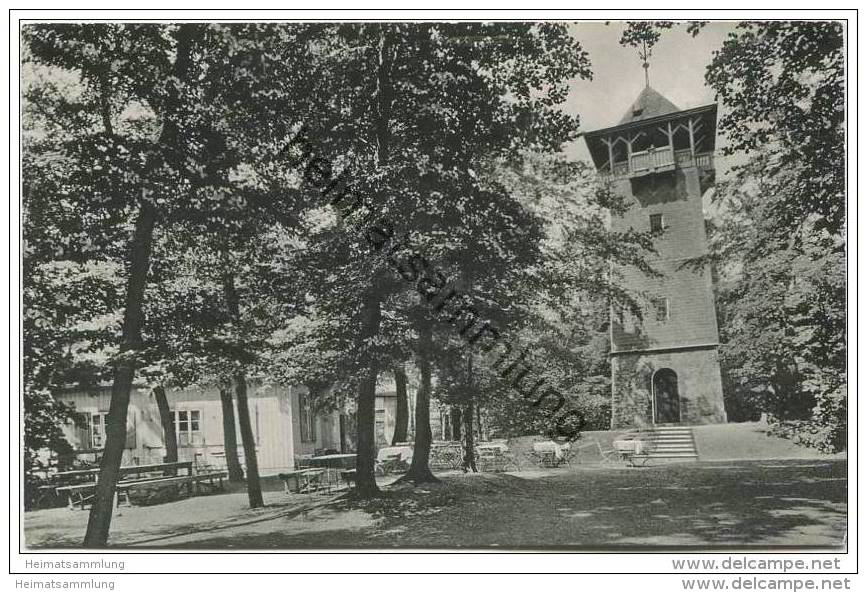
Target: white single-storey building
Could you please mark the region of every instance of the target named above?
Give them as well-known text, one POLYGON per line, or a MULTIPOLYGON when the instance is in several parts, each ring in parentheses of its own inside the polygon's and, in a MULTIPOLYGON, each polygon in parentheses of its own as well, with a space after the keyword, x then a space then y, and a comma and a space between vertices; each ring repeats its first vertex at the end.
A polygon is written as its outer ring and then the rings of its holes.
MULTIPOLYGON (((248 387, 249 410, 261 475, 267 475, 295 467, 297 457, 327 450, 346 451, 350 446, 354 420, 335 411, 322 414, 313 413, 304 387, 287 387, 257 384, 251 381, 248 387)), ((225 467, 225 456, 222 408, 219 390, 214 386, 179 390, 166 389, 168 402, 173 414, 178 442, 178 456, 181 461, 191 461, 217 467, 225 467)), ((155 398, 149 386, 135 386, 132 391, 127 420, 127 440, 122 464, 161 463, 166 453, 163 431, 155 398)), ((62 399, 75 407, 76 421, 65 426, 64 433, 80 459, 97 460, 104 446, 106 418, 109 410, 111 386, 102 386, 83 391, 68 391, 62 399)), ((237 401, 234 410, 239 462, 244 465, 243 447, 237 420, 237 401)))

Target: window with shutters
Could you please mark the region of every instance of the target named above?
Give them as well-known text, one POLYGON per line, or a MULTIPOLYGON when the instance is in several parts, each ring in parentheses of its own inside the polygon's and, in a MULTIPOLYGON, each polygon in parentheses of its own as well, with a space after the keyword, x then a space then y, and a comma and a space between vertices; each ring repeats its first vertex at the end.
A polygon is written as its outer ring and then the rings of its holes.
POLYGON ((174 413, 174 419, 179 446, 190 446, 202 444, 202 412, 199 410, 176 410, 174 413))
POLYGON ((650 214, 650 228, 651 232, 659 232, 663 231, 665 227, 665 223, 664 218, 662 214, 650 214))
POLYGON ((91 429, 90 428, 91 424, 90 413, 76 412, 72 414, 67 423, 71 437, 71 443, 76 450, 88 449, 92 447, 91 429))
POLYGON ((668 298, 656 298, 652 300, 653 314, 656 321, 661 323, 667 321, 670 317, 670 306, 668 298))
POLYGON ((90 434, 90 447, 93 449, 102 449, 105 445, 106 426, 108 414, 104 412, 90 414, 89 432, 90 434))

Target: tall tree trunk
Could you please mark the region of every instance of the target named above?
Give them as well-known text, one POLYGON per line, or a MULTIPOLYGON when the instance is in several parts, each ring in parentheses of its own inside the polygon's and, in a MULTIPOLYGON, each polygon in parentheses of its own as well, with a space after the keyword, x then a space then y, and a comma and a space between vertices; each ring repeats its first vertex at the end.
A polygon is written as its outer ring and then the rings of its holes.
POLYGON ((417 402, 414 399, 409 402, 410 404, 408 412, 409 412, 410 423, 409 428, 409 434, 414 441, 416 432, 415 415, 415 411, 417 402))
POLYGON ((407 441, 407 435, 409 419, 407 388, 407 378, 405 369, 402 365, 394 369, 396 389, 396 417, 395 428, 392 441, 392 445, 407 441))
POLYGON ((465 472, 470 470, 477 472, 475 452, 475 438, 473 425, 474 413, 473 370, 473 355, 470 351, 467 356, 467 403, 465 411, 463 415, 465 423, 465 452, 463 464, 463 468, 465 472))
POLYGON ((224 439, 224 450, 229 482, 242 482, 244 479, 244 473, 238 457, 236 429, 234 403, 234 399, 230 388, 221 388, 220 393, 224 439))
MULTIPOLYGON (((375 398, 376 384, 379 371, 375 357, 371 356, 365 373, 358 386, 356 452, 356 475, 357 495, 364 497, 373 497, 381 494, 375 480, 375 398)), ((380 24, 376 74, 374 129, 375 145, 375 168, 381 171, 389 162, 390 136, 389 123, 392 103, 391 66, 392 52, 386 29, 390 25, 380 24)), ((376 279, 374 276, 369 292, 363 298, 361 320, 362 325, 360 349, 367 350, 375 337, 380 333, 381 311, 376 279)))
POLYGON ((389 161, 390 133, 389 124, 393 100, 392 65, 394 57, 394 48, 390 42, 390 38, 386 29, 390 24, 380 23, 379 27, 380 33, 379 38, 376 73, 375 104, 376 113, 374 119, 374 131, 376 143, 376 163, 377 167, 385 166, 389 161))
MULTIPOLYGON (((357 494, 363 497, 373 497, 379 495, 380 491, 375 480, 375 395, 378 369, 375 357, 371 356, 368 368, 358 387, 357 416, 356 474, 357 494)), ((379 333, 381 318, 380 302, 372 290, 364 299, 362 314, 362 343, 358 345, 363 348, 370 348, 366 344, 379 333)))
POLYGON ((459 441, 462 439, 461 434, 462 416, 462 412, 460 407, 456 405, 453 405, 450 410, 452 433, 452 440, 459 441))
MULTIPOLYGON (((259 474, 255 439, 253 433, 248 404, 246 379, 242 370, 234 374, 238 420, 244 452, 247 478, 247 488, 250 508, 264 507, 259 474)), ((234 281, 234 274, 226 269, 223 278, 223 285, 226 304, 231 318, 239 330, 240 316, 239 299, 234 281)))
MULTIPOLYGON (((166 454, 163 461, 166 463, 176 463, 178 460, 178 442, 175 427, 174 418, 168 402, 166 393, 163 386, 159 385, 153 388, 154 397, 156 402, 164 435, 164 439, 166 454)), ((169 476, 177 474, 176 468, 165 470, 165 475, 169 476)))
POLYGON ((237 373, 235 378, 238 414, 238 419, 240 428, 246 466, 248 499, 251 508, 264 507, 264 504, 259 474, 255 440, 250 417, 247 393, 247 384, 243 373, 237 373))
MULTIPOLYGON (((154 228, 157 216, 156 209, 143 189, 129 256, 130 265, 127 283, 123 324, 118 360, 114 372, 105 447, 83 545, 88 548, 99 548, 107 545, 119 472, 126 439, 126 423, 131 390, 138 361, 135 352, 140 347, 144 294, 150 262, 154 228)), ((163 124, 158 143, 168 153, 175 152, 175 158, 180 157, 181 135, 174 115, 179 111, 179 88, 173 83, 168 89, 167 112, 163 114, 163 124)), ((193 46, 198 24, 184 24, 178 29, 176 58, 173 68, 174 80, 182 82, 188 80, 193 46)), ((160 164, 157 158, 152 158, 147 170, 155 170, 160 164)), ((110 117, 104 117, 108 122, 107 133, 111 134, 110 117)))
POLYGON ((130 256, 130 270, 128 279, 122 336, 117 363, 115 367, 106 431, 106 440, 83 546, 89 548, 106 547, 114 506, 114 501, 126 438, 126 424, 131 390, 137 365, 136 349, 140 348, 144 293, 149 266, 156 212, 154 206, 148 202, 142 202, 136 223, 130 256))
POLYGON ((419 338, 418 359, 420 375, 420 383, 416 398, 415 415, 415 436, 413 456, 411 465, 407 473, 401 479, 417 483, 438 481, 431 471, 429 466, 432 435, 430 420, 431 374, 431 365, 430 358, 432 346, 431 326, 425 322, 419 329, 419 338))
POLYGON ((467 405, 463 415, 465 424, 465 447, 464 458, 462 466, 465 472, 470 471, 477 472, 475 453, 475 444, 473 420, 474 412, 474 403, 471 399, 467 405))

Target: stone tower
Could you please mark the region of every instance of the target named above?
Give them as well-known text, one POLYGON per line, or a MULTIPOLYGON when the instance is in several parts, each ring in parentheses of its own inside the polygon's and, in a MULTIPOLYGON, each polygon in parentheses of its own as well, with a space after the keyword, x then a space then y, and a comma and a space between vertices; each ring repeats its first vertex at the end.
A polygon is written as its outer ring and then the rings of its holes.
POLYGON ((614 231, 632 229, 657 232, 652 266, 663 273, 659 278, 649 277, 637 269, 618 267, 626 287, 639 294, 644 310, 641 321, 625 310, 611 310, 612 428, 682 423, 687 424, 726 422, 718 357, 718 332, 710 269, 706 266, 699 269, 682 265, 688 260, 706 254, 707 248, 701 195, 714 183, 714 154, 717 104, 682 111, 652 88, 647 85, 617 125, 584 135, 598 173, 609 183, 612 191, 626 197, 631 206, 625 214, 611 217, 614 231))

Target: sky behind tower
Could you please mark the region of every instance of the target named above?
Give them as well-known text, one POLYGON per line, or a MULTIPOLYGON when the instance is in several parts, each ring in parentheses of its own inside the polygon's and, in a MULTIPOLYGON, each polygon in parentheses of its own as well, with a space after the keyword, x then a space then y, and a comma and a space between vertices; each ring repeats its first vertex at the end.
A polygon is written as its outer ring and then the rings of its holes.
MULTIPOLYGON (((588 53, 592 64, 593 80, 574 80, 564 110, 580 117, 582 131, 589 131, 618 124, 621 118, 645 86, 644 72, 636 48, 620 46, 619 41, 626 23, 612 20, 609 25, 604 22, 583 22, 570 25, 571 32, 588 53)), ((714 91, 705 85, 704 74, 714 51, 720 48, 727 34, 736 28, 737 22, 722 21, 709 23, 695 38, 687 33, 685 23, 663 32, 660 40, 653 48, 650 64, 650 85, 682 110, 714 102, 714 91)), ((566 152, 569 157, 590 161, 590 157, 582 138, 567 148, 566 152)))

